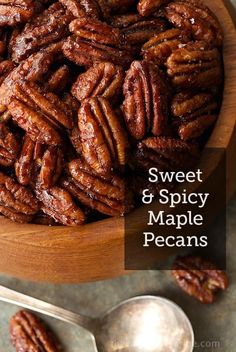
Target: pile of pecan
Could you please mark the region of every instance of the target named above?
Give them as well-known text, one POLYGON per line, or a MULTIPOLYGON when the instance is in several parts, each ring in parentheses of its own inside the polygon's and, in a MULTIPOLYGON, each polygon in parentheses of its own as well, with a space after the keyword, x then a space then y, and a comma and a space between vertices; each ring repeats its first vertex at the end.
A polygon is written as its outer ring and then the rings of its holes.
POLYGON ((137 195, 142 184, 141 172, 154 165, 163 170, 189 169, 197 160, 199 152, 217 118, 222 93, 223 73, 221 49, 223 38, 222 29, 216 17, 201 1, 195 0, 58 0, 0 0, 0 213, 16 222, 30 222, 53 225, 57 223, 73 226, 106 216, 121 216, 133 209, 137 203, 137 195))

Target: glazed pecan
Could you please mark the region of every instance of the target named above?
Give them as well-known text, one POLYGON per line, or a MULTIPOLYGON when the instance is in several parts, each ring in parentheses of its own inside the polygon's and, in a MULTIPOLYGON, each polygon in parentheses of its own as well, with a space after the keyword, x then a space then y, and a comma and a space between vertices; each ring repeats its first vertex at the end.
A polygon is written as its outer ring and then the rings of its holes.
POLYGON ((143 16, 147 16, 151 15, 151 14, 159 9, 162 5, 166 4, 171 0, 139 0, 139 2, 137 6, 138 12, 143 16))
POLYGON ((217 18, 208 7, 204 6, 202 2, 198 0, 178 1, 178 0, 172 2, 166 6, 165 13, 168 20, 175 26, 182 29, 187 30, 191 32, 195 40, 202 41, 218 46, 222 45, 223 38, 223 34, 221 26, 217 18))
POLYGON ((60 347, 54 336, 53 336, 51 331, 40 319, 30 312, 22 310, 18 312, 11 318, 10 325, 10 331, 11 341, 17 352, 30 352, 28 351, 37 352, 56 352, 60 351, 60 347))
POLYGON ((73 15, 75 17, 81 18, 86 17, 90 17, 94 19, 101 19, 103 16, 103 8, 105 8, 104 2, 103 0, 59 0, 73 15), (101 5, 104 5, 104 6, 101 7, 101 5))
POLYGON ((159 170, 168 171, 173 171, 188 170, 195 165, 198 160, 199 155, 199 151, 196 145, 185 142, 178 139, 171 138, 157 137, 151 137, 144 140, 137 145, 136 156, 136 161, 139 167, 145 170, 147 170, 152 167, 158 167, 159 170))
POLYGON ((126 164, 128 144, 126 133, 117 116, 113 110, 108 100, 102 97, 95 97, 83 101, 78 113, 78 124, 82 148, 83 157, 92 168, 98 173, 103 175, 109 173, 113 167, 118 168, 122 167, 126 164))
POLYGON ((112 216, 121 216, 132 209, 132 199, 130 194, 125 187, 125 181, 113 173, 108 176, 103 176, 99 175, 92 170, 91 167, 80 159, 76 159, 69 163, 68 168, 70 176, 61 180, 61 185, 65 188, 76 198, 83 204, 88 207, 96 210, 104 214, 112 216))
POLYGON ((23 186, 19 184, 12 178, 0 172, 0 212, 7 217, 14 221, 21 222, 28 222, 32 220, 32 216, 38 211, 38 203, 33 194, 30 190, 23 186))
POLYGON ((1 62, 0 63, 0 85, 2 84, 5 79, 8 75, 14 68, 15 67, 13 62, 10 60, 5 60, 1 62))
POLYGON ((36 7, 35 1, 31 0, 0 0, 0 26, 14 26, 20 23, 24 23, 30 19, 33 15, 36 7))
POLYGON ((45 87, 48 91, 53 92, 57 94, 61 93, 65 88, 66 87, 70 77, 70 73, 69 69, 67 65, 62 65, 56 70, 50 74, 45 85, 45 87))
POLYGON ((28 185, 32 184, 36 181, 38 182, 41 188, 49 188, 54 185, 60 176, 62 170, 63 164, 63 154, 61 148, 56 146, 48 146, 32 141, 30 137, 26 134, 24 138, 23 146, 19 157, 15 165, 15 170, 18 181, 20 183, 23 185, 28 185))
POLYGON ((60 53, 61 49, 61 43, 57 43, 52 45, 46 49, 44 49, 38 53, 32 54, 29 58, 22 62, 7 76, 3 82, 0 87, 0 111, 5 111, 7 106, 10 102, 13 95, 13 86, 23 79, 26 79, 30 81, 42 81, 42 77, 47 73, 50 67, 56 56, 60 53))
POLYGON ((181 139, 187 141, 199 137, 205 133, 205 131, 212 127, 217 119, 217 115, 202 115, 204 116, 197 117, 195 120, 187 122, 181 124, 178 129, 178 133, 181 139))
POLYGON ((143 45, 142 50, 142 54, 144 59, 153 61, 160 65, 164 64, 169 56, 170 56, 175 49, 179 48, 190 40, 190 36, 188 32, 182 30, 176 29, 171 29, 158 34, 151 38, 148 42, 143 45))
POLYGON ((143 19, 143 17, 141 21, 140 19, 135 23, 133 23, 127 26, 121 30, 121 32, 124 36, 126 42, 131 45, 139 44, 143 44, 144 43, 151 38, 166 29, 167 25, 165 20, 160 18, 154 19, 143 19))
POLYGON ((83 17, 85 18, 76 19, 71 22, 69 26, 70 31, 78 37, 85 39, 89 41, 93 41, 97 43, 110 45, 115 47, 119 47, 122 43, 122 39, 121 34, 118 28, 114 28, 107 24, 98 20, 89 18, 90 17, 83 17))
POLYGON ((85 221, 85 216, 83 212, 74 202, 70 194, 64 189, 58 186, 54 186, 49 189, 45 190, 40 188, 41 187, 36 187, 36 193, 37 197, 42 203, 41 210, 46 214, 53 218, 55 221, 68 226, 75 226, 83 224, 85 221))
POLYGON ((216 111, 218 106, 217 101, 211 93, 203 92, 181 92, 176 94, 173 98, 171 106, 172 115, 175 117, 176 122, 186 122, 191 120, 202 115, 207 115, 212 113, 216 111))
POLYGON ((166 64, 167 68, 167 73, 171 78, 174 86, 178 86, 186 88, 203 88, 212 87, 221 83, 222 79, 222 70, 220 53, 217 48, 211 49, 208 46, 208 45, 203 42, 194 42, 187 45, 174 51, 167 60, 166 64))
POLYGON ((63 5, 58 2, 53 4, 47 9, 36 17, 29 23, 25 27, 19 35, 15 36, 11 48, 13 61, 18 63, 33 53, 41 49, 40 48, 48 46, 50 44, 57 42, 61 39, 67 34, 68 30, 68 26, 72 19, 73 19, 73 15, 69 11, 64 9, 63 5))
POLYGON ((76 152, 80 157, 82 154, 82 146, 80 138, 80 134, 79 130, 77 126, 75 126, 71 132, 69 136, 71 142, 73 146, 76 151, 76 152))
POLYGON ((9 105, 8 107, 14 121, 29 134, 30 137, 35 141, 52 145, 56 145, 61 143, 61 138, 57 131, 66 128, 72 128, 73 126, 72 114, 67 105, 60 100, 57 96, 52 93, 44 93, 35 83, 22 81, 14 86, 14 93, 15 97, 9 105))
POLYGON ((127 66, 132 60, 134 50, 129 46, 123 44, 123 37, 119 29, 97 20, 89 18, 83 18, 72 21, 69 27, 71 32, 75 33, 64 42, 63 49, 64 55, 69 59, 79 65, 90 66, 96 62, 104 61, 113 63, 119 65, 127 66))
POLYGON ((8 127, 4 123, 0 123, 0 165, 7 166, 12 166, 14 163, 18 154, 20 146, 19 141, 16 135, 17 134, 12 133, 8 127))
POLYGON ((120 96, 124 79, 124 72, 121 67, 108 62, 101 62, 94 65, 85 72, 79 75, 77 81, 73 85, 71 91, 74 96, 80 101, 82 102, 83 99, 96 96, 102 96, 108 99, 114 98, 113 100, 120 96))
POLYGON ((158 69, 153 63, 144 61, 140 62, 135 60, 127 72, 123 89, 125 98, 123 105, 123 110, 127 128, 132 136, 137 139, 142 139, 150 132, 155 135, 160 135, 165 134, 168 118, 168 90, 163 78, 158 69))
POLYGON ((225 290, 228 286, 228 279, 226 273, 221 270, 219 270, 211 263, 205 260, 200 257, 194 256, 187 256, 185 257, 177 257, 173 266, 172 273, 173 276, 179 285, 185 292, 194 297, 204 304, 209 304, 214 302, 216 298, 215 295, 217 291, 221 290, 225 290))

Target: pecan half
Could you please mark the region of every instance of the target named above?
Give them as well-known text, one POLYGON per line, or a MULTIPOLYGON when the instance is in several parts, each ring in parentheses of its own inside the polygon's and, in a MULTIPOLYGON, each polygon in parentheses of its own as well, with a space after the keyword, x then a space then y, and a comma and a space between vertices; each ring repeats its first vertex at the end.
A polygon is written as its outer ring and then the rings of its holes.
POLYGON ((124 36, 126 42, 131 45, 138 44, 142 44, 144 43, 151 38, 159 33, 164 31, 166 29, 167 25, 165 20, 160 18, 154 19, 145 19, 141 18, 143 19, 138 21, 137 22, 127 26, 121 30, 121 32, 124 36))
POLYGON ((121 67, 108 62, 101 62, 94 65, 85 72, 78 76, 77 81, 73 85, 71 91, 74 96, 80 101, 86 98, 98 96, 102 96, 108 99, 115 98, 120 95, 124 79, 124 72, 121 67))
POLYGON ((197 0, 191 0, 189 1, 174 1, 166 6, 165 13, 167 18, 173 25, 182 29, 187 30, 191 32, 195 40, 202 41, 218 46, 222 45, 223 38, 223 34, 221 26, 217 18, 207 6, 204 6, 202 2, 197 0))
POLYGON ((171 0, 139 0, 139 2, 137 6, 138 12, 143 16, 148 16, 152 14, 152 13, 157 11, 162 5, 166 4, 171 0))
POLYGON ((0 165, 7 166, 12 166, 14 163, 17 157, 19 150, 20 146, 19 141, 16 135, 10 131, 10 130, 4 123, 0 123, 0 165))
POLYGON ((181 140, 172 138, 156 137, 151 137, 144 140, 137 145, 136 156, 136 160, 139 167, 145 170, 147 170, 152 167, 158 167, 159 170, 168 171, 173 171, 188 170, 192 168, 196 163, 199 157, 199 152, 198 147, 194 144, 190 144, 181 140))
POLYGON ((36 4, 35 6, 35 1, 31 0, 0 0, 0 26, 14 26, 20 23, 24 23, 28 21, 33 15, 35 10, 36 4))
POLYGON ((228 279, 226 273, 221 270, 217 270, 217 268, 211 263, 205 260, 200 257, 192 256, 188 256, 184 257, 177 257, 173 266, 172 273, 173 276, 181 288, 188 294, 194 297, 201 302, 205 304, 209 304, 214 302, 216 298, 215 293, 220 290, 225 290, 228 286, 228 279))
POLYGON ((10 325, 10 331, 11 341, 17 352, 30 352, 28 351, 37 352, 56 352, 60 351, 60 347, 56 339, 52 334, 51 330, 35 315, 27 311, 22 310, 18 312, 11 318, 10 325))
POLYGON ((32 216, 38 211, 38 203, 33 194, 30 190, 23 186, 19 184, 12 178, 0 172, 0 212, 7 217, 14 221, 21 222, 28 222, 32 220, 32 216))
POLYGON ((16 83, 23 79, 26 79, 30 81, 41 81, 43 76, 47 73, 50 67, 56 56, 60 53, 61 49, 61 43, 57 43, 52 45, 45 49, 37 53, 33 54, 27 59, 23 61, 14 69, 8 75, 3 82, 0 87, 0 110, 6 110, 6 107, 10 102, 13 95, 13 88, 16 83))
POLYGON ((91 168, 91 167, 80 159, 76 159, 69 163, 68 168, 70 176, 61 180, 61 184, 76 198, 83 204, 104 214, 112 216, 120 216, 131 210, 132 206, 132 199, 130 193, 125 188, 125 181, 113 173, 106 177, 96 174, 91 168))
POLYGON ((35 184, 36 178, 41 188, 49 188, 54 185, 60 176, 62 170, 63 164, 63 154, 61 148, 56 146, 49 146, 43 145, 37 142, 32 141, 30 137, 26 134, 24 138, 23 146, 21 152, 20 156, 15 165, 15 170, 18 182, 24 185, 35 184))
POLYGON ((103 2, 100 0, 58 0, 74 15, 72 16, 80 18, 85 17, 90 17, 94 19, 99 19, 103 17, 103 13, 102 9, 100 5, 103 2))
POLYGON ((11 48, 13 61, 18 63, 33 53, 38 51, 40 48, 48 46, 50 44, 57 42, 61 39, 67 34, 68 30, 68 26, 72 19, 73 19, 73 15, 69 11, 65 10, 63 6, 58 2, 53 4, 47 9, 42 13, 36 17, 29 23, 25 27, 21 33, 14 38, 11 48))
POLYGON ((61 144, 61 138, 57 131, 63 128, 73 128, 73 122, 71 112, 66 104, 61 101, 57 96, 52 93, 44 93, 35 83, 22 81, 14 86, 14 93, 15 97, 9 105, 8 107, 13 119, 17 122, 19 126, 25 130, 33 140, 38 142, 53 145, 61 144))
POLYGON ((168 59, 166 63, 168 75, 172 78, 173 85, 182 87, 187 88, 199 88, 214 87, 217 81, 218 86, 222 80, 222 70, 220 53, 216 48, 212 49, 209 48, 208 45, 203 42, 194 42, 187 45, 174 51, 168 59))
POLYGON ((206 130, 213 126, 218 116, 216 115, 204 115, 199 117, 198 116, 195 120, 188 122, 183 123, 179 126, 178 133, 181 139, 186 141, 197 138, 204 134, 206 130))
POLYGON ((158 69, 153 63, 144 61, 140 62, 135 60, 127 72, 123 89, 125 98, 123 105, 124 116, 128 130, 133 137, 137 139, 142 139, 150 132, 155 135, 160 135, 165 134, 168 118, 168 90, 163 78, 158 69))
POLYGON ((84 100, 78 113, 78 124, 80 135, 83 156, 90 166, 98 173, 103 175, 109 173, 113 167, 118 168, 122 167, 126 164, 128 143, 126 134, 117 116, 109 103, 105 98, 99 97, 84 100))
POLYGON ((176 29, 171 29, 158 34, 151 38, 148 42, 143 45, 142 50, 142 54, 145 59, 153 61, 160 65, 164 64, 169 56, 170 56, 175 49, 179 48, 190 40, 190 36, 188 32, 182 30, 176 29))
POLYGON ((55 221, 68 226, 75 226, 83 224, 85 221, 85 215, 81 209, 76 205, 68 191, 58 186, 54 186, 49 189, 45 190, 41 189, 40 187, 36 187, 36 195, 38 199, 42 202, 41 210, 46 214, 53 218, 55 221))

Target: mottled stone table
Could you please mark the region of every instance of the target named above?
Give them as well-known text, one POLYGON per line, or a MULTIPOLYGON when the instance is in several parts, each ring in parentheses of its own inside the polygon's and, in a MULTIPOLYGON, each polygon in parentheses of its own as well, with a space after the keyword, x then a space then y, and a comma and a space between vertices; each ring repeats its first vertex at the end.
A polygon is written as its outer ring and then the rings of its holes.
MULTIPOLYGON (((130 297, 143 294, 150 294, 161 295, 171 299, 180 305, 189 316, 194 328, 197 343, 195 351, 213 351, 232 352, 236 351, 236 317, 235 313, 236 301, 236 277, 235 273, 236 261, 235 251, 236 245, 236 194, 228 206, 227 214, 228 234, 228 239, 227 270, 230 277, 230 287, 227 293, 220 296, 216 304, 212 306, 204 306, 182 293, 172 280, 168 271, 150 271, 138 272, 128 276, 106 281, 77 285, 63 285, 35 284, 24 281, 20 281, 13 278, 0 276, 0 283, 12 288, 66 308, 86 314, 95 316, 100 314, 119 302, 130 297)), ((65 352, 92 352, 91 343, 88 336, 82 329, 73 327, 50 318, 45 318, 51 326, 52 324, 54 330, 62 340, 65 352)), ((8 323, 10 318, 19 308, 0 302, 0 352, 14 352, 9 342, 8 327, 8 323)), ((232 1, 236 8, 236 0, 232 0, 232 1)))

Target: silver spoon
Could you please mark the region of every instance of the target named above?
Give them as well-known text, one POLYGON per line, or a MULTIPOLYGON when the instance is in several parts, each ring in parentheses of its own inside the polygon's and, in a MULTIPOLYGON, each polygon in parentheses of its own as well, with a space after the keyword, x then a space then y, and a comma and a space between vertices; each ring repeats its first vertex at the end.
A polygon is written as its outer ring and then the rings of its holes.
POLYGON ((11 303, 58 319, 84 328, 90 332, 94 347, 94 351, 101 352, 192 352, 194 343, 193 331, 190 323, 184 312, 174 303, 164 298, 151 296, 142 296, 133 298, 125 301, 114 307, 101 317, 97 318, 91 318, 83 316, 23 294, 7 288, 0 286, 0 301, 11 303))

